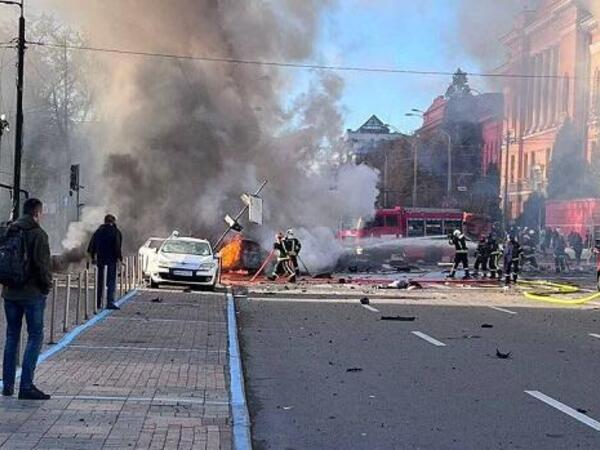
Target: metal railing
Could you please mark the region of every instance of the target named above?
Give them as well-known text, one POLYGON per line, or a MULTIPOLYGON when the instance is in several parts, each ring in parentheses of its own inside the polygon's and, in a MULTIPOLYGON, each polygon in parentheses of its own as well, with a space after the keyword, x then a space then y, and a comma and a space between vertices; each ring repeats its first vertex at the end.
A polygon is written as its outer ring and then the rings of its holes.
MULTIPOLYGON (((49 344, 56 344, 57 329, 62 329, 62 333, 67 333, 71 328, 81 325, 106 308, 107 304, 107 265, 100 268, 86 269, 79 272, 55 275, 53 283, 53 287, 49 299, 49 312, 50 316, 49 331, 49 344), (102 280, 101 298, 98 297, 100 280, 102 280), (98 270, 103 270, 103 277, 99 277, 98 270), (74 321, 70 318, 74 312, 74 321), (74 303, 74 311, 72 307, 74 303)), ((139 256, 131 256, 124 259, 123 264, 118 264, 115 291, 115 296, 117 300, 142 285, 141 262, 139 256)))

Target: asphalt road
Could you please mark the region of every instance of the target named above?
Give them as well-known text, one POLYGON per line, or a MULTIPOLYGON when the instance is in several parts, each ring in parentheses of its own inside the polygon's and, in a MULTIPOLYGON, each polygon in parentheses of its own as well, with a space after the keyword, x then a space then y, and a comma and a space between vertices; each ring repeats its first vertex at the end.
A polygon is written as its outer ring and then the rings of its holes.
POLYGON ((511 308, 506 311, 483 307, 397 305, 372 303, 369 310, 355 301, 348 303, 285 301, 279 297, 266 300, 236 299, 240 322, 240 334, 254 445, 259 449, 600 449, 600 402, 600 309, 511 308), (382 316, 415 316, 415 322, 381 321, 382 316), (512 353, 509 359, 497 359, 496 350, 512 353), (424 333, 421 338, 412 332, 424 333))

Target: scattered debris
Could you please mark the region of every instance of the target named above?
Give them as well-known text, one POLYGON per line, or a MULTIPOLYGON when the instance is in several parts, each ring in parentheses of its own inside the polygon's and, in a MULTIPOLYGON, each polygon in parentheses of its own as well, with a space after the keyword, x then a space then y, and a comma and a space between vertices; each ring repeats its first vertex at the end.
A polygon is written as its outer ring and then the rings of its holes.
POLYGON ((318 273, 313 276, 314 279, 332 279, 332 273, 330 272, 320 272, 322 273, 318 273))
POLYGON ((381 320, 392 321, 415 321, 417 317, 413 316, 383 316, 382 315, 381 320))
POLYGON ((588 410, 582 408, 578 408, 576 409, 579 413, 583 414, 587 414, 588 412, 588 410))
POLYGON ((285 410, 289 410, 293 409, 293 406, 283 406, 282 409, 285 410))
POLYGON ((481 325, 481 328, 493 328, 493 325, 491 324, 485 323, 481 325))
POLYGON ((346 279, 344 278, 339 278, 338 280, 338 284, 346 284, 346 279))
POLYGON ((160 297, 156 297, 151 300, 151 302, 156 303, 162 303, 163 301, 164 300, 160 297))
POLYGON ((463 335, 463 338, 466 339, 478 339, 482 337, 478 335, 477 335, 463 335))
POLYGON ((360 303, 363 305, 369 305, 370 303, 370 301, 368 297, 364 297, 360 299, 360 303))
POLYGON ((349 368, 345 371, 349 373, 356 372, 360 372, 364 370, 361 368, 355 367, 353 368, 349 368))
POLYGON ((420 283, 410 280, 395 280, 386 286, 385 288, 392 289, 405 289, 410 290, 419 289, 423 289, 423 287, 420 283))
POLYGON ((505 353, 500 352, 500 351, 498 348, 496 352, 496 357, 500 359, 510 359, 511 357, 511 352, 505 353))

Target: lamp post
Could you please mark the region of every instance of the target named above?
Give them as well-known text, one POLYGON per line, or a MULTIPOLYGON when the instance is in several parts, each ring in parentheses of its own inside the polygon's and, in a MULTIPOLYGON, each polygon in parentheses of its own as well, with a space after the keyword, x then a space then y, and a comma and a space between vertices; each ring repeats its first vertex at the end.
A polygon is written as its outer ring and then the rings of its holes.
POLYGON ((24 11, 24 0, 19 1, 7 0, 0 0, 0 4, 13 5, 20 7, 18 46, 17 47, 18 51, 17 74, 17 104, 15 134, 15 147, 14 164, 13 187, 13 205, 12 218, 14 219, 18 216, 20 208, 21 178, 21 171, 23 144, 23 98, 25 46, 26 44, 24 11))
MULTIPOLYGON (((0 158, 1 156, 1 149, 2 137, 5 131, 7 132, 10 131, 9 127, 9 123, 6 119, 6 115, 2 114, 1 116, 0 114, 0 158)), ((0 166, 1 168, 1 163, 0 166)))

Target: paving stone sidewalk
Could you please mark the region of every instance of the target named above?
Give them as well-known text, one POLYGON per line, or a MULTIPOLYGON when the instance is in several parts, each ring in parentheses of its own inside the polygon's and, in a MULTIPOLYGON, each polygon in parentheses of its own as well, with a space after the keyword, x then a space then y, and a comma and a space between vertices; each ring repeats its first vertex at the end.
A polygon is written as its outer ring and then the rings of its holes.
POLYGON ((146 291, 140 293, 120 311, 115 312, 82 334, 66 348, 40 365, 36 374, 36 384, 54 397, 48 402, 19 401, 15 398, 0 398, 0 449, 200 449, 230 449, 232 440, 228 385, 227 332, 226 300, 224 294, 187 293, 164 291, 156 292, 146 291), (158 296, 163 300, 159 303, 153 302, 158 296))

